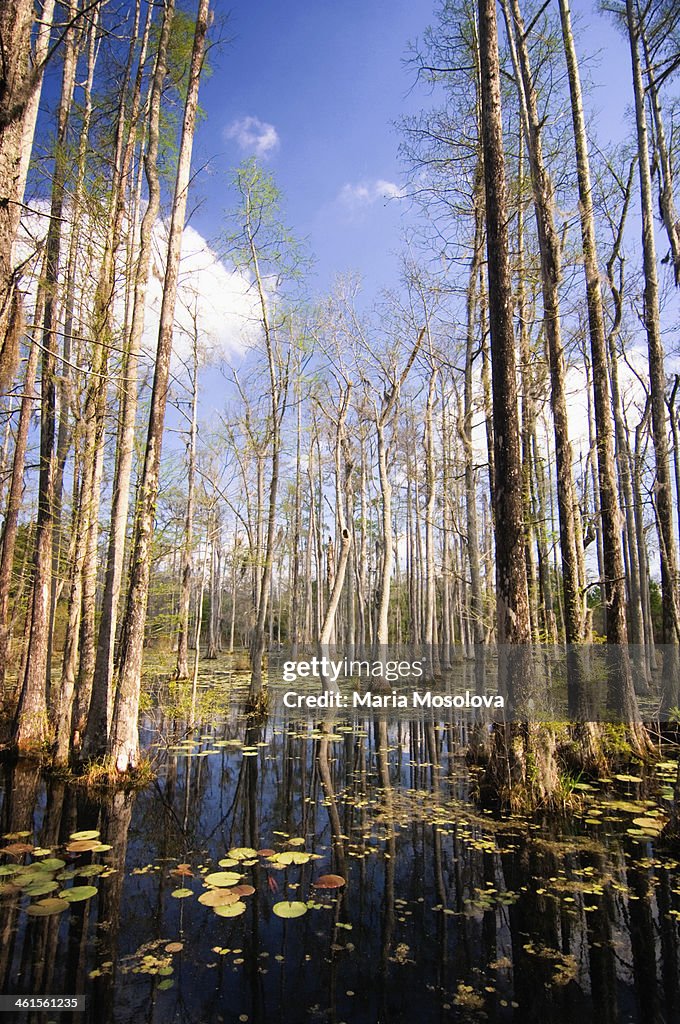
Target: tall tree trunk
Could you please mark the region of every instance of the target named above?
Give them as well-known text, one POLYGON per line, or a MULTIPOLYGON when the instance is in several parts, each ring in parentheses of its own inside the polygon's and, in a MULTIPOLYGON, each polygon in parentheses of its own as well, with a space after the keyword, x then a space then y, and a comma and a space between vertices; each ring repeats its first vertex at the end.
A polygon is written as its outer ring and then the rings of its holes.
MULTIPOLYGON (((451 478, 451 432, 447 390, 443 374, 440 372, 442 455, 442 516, 441 520, 442 544, 442 660, 444 671, 451 669, 452 657, 452 649, 454 641, 451 608, 451 540, 450 503, 449 491, 451 478)), ((480 615, 483 616, 483 605, 480 570, 479 590, 480 608, 480 615)), ((480 623, 480 643, 484 641, 483 617, 480 623)), ((479 532, 477 540, 479 546, 479 532)))
POLYGON ((199 669, 201 645, 201 634, 203 618, 203 609, 206 581, 208 571, 209 555, 211 548, 211 518, 209 514, 206 526, 205 551, 201 572, 200 585, 198 589, 196 601, 196 609, 194 657, 192 671, 191 705, 188 725, 190 729, 195 728, 199 669))
POLYGON ((426 483, 425 526, 426 585, 425 602, 425 622, 424 639, 429 676, 433 679, 441 675, 441 671, 437 638, 437 621, 435 543, 435 517, 436 483, 435 448, 433 409, 436 393, 437 370, 433 366, 430 373, 425 415, 425 461, 426 483))
POLYGON ((381 496, 381 559, 376 612, 376 623, 374 641, 377 659, 384 659, 385 651, 389 641, 389 609, 392 573, 394 562, 394 534, 392 520, 392 488, 388 471, 388 445, 386 435, 386 428, 395 410, 401 389, 415 360, 425 332, 425 327, 420 333, 406 365, 400 377, 391 382, 391 386, 384 395, 380 409, 375 408, 374 415, 377 438, 379 480, 381 496))
POLYGON ((301 520, 301 453, 302 413, 300 367, 300 352, 296 351, 294 394, 296 405, 296 445, 293 528, 291 547, 292 570, 291 575, 291 592, 289 634, 289 642, 291 649, 291 658, 296 661, 299 641, 300 625, 300 592, 301 520))
MULTIPOLYGON (((9 602, 19 517, 23 495, 23 484, 31 414, 35 396, 35 380, 39 351, 38 345, 32 339, 27 359, 24 383, 24 391, 21 402, 13 459, 10 488, 2 531, 0 559, 0 690, 2 690, 10 655, 11 627, 9 611, 9 602)), ((42 301, 39 297, 36 313, 39 319, 42 301)))
POLYGON ((640 721, 629 661, 626 615, 626 593, 620 510, 619 506, 605 327, 596 241, 589 159, 579 72, 572 31, 569 0, 559 0, 563 36, 570 90, 573 128, 575 140, 580 214, 592 367, 597 446, 597 458, 604 571, 603 585, 607 610, 607 642, 612 647, 609 674, 610 705, 615 708, 628 727, 636 753, 643 753, 650 743, 640 721))
MULTIPOLYGON (((275 417, 278 423, 272 442, 271 474, 269 484, 268 508, 264 546, 264 562, 259 583, 256 620, 251 645, 251 696, 256 699, 262 689, 262 675, 265 646, 265 627, 269 605, 272 578, 276 524, 276 504, 278 491, 280 467, 280 423, 281 409, 277 406, 275 417)), ((317 572, 317 587, 321 586, 321 574, 317 572)), ((272 402, 279 402, 274 397, 272 402)))
POLYGON ((625 517, 625 532, 629 571, 629 584, 628 607, 630 623, 630 638, 634 646, 633 655, 636 667, 636 684, 643 693, 649 689, 649 680, 653 658, 653 651, 646 642, 643 608, 643 590, 648 586, 647 579, 643 576, 635 523, 635 507, 631 475, 632 459, 619 382, 617 340, 623 318, 624 272, 624 261, 621 254, 624 230, 632 193, 635 160, 631 160, 628 176, 624 187, 621 211, 616 227, 613 246, 607 264, 606 272, 614 310, 607 338, 618 473, 625 517), (618 264, 618 277, 614 276, 618 264))
POLYGON ((519 343, 521 395, 522 462, 524 487, 525 529, 525 543, 532 632, 532 636, 539 635, 538 606, 538 585, 534 552, 534 525, 532 521, 532 489, 533 467, 531 447, 535 424, 535 402, 533 393, 534 385, 532 369, 533 362, 531 350, 526 291, 524 252, 525 243, 524 212, 524 175, 525 171, 524 138, 520 131, 519 141, 518 174, 517 243, 518 256, 517 269, 517 316, 519 324, 519 343))
MULTIPOLYGON (((31 632, 19 703, 13 726, 13 743, 21 752, 39 748, 48 738, 46 688, 49 641, 55 460, 57 327, 57 297, 59 273, 59 257, 66 174, 66 134, 72 102, 76 67, 75 40, 70 26, 64 45, 63 69, 55 146, 54 175, 49 224, 45 250, 45 296, 42 337, 41 387, 40 465, 34 563, 33 587, 30 611, 31 632)), ((70 0, 68 18, 73 16, 74 6, 70 0)))
POLYGON ((626 23, 629 37, 634 91, 641 204, 644 284, 644 299, 643 320, 647 336, 652 431, 656 468, 654 491, 659 541, 662 596, 663 642, 667 645, 664 657, 664 705, 666 709, 677 706, 680 685, 679 674, 678 642, 680 638, 680 622, 678 617, 677 562, 666 419, 664 354, 660 326, 659 296, 653 209, 652 187, 644 90, 639 49, 640 26, 634 0, 626 0, 626 23))
POLYGON ((480 201, 475 209, 475 230, 473 254, 470 269, 466 299, 466 339, 463 414, 461 434, 465 467, 465 501, 467 536, 466 543, 470 572, 470 584, 471 596, 469 612, 472 623, 472 633, 474 644, 479 645, 484 642, 483 607, 481 580, 480 550, 477 515, 477 494, 472 429, 474 411, 473 388, 473 365, 476 334, 477 287, 483 249, 483 208, 481 202, 481 162, 477 172, 480 178, 476 193, 480 201))
MULTIPOLYGON (((84 87, 83 110, 78 143, 77 169, 70 202, 72 207, 63 317, 63 346, 60 370, 57 382, 57 395, 59 411, 54 474, 54 524, 52 544, 52 579, 47 668, 47 687, 49 692, 51 683, 51 667, 55 619, 61 584, 61 567, 64 541, 62 524, 64 472, 73 437, 70 423, 73 403, 72 358, 77 273, 80 254, 82 204, 92 112, 92 91, 100 38, 99 25, 100 7, 97 6, 90 22, 87 47, 87 73, 84 87)), ((96 352, 95 362, 99 359, 96 352)))
POLYGON ((177 294, 182 235, 185 221, 200 75, 204 56, 209 0, 199 0, 189 74, 168 243, 167 258, 146 449, 137 505, 137 524, 121 645, 122 651, 109 747, 109 753, 118 772, 123 773, 135 768, 139 761, 138 721, 143 649, 153 541, 155 507, 158 491, 161 447, 168 391, 175 307, 177 294))
POLYGON ((572 451, 569 438, 566 387, 566 371, 560 325, 559 286, 561 275, 560 241, 555 227, 553 186, 543 158, 540 118, 522 17, 517 0, 510 0, 512 18, 508 10, 507 0, 503 0, 510 46, 520 99, 523 127, 526 139, 530 166, 540 254, 544 326, 548 345, 551 385, 551 403, 554 427, 565 619, 565 639, 568 644, 576 644, 582 641, 584 624, 577 541, 576 499, 572 471, 572 451))
POLYGON ((646 94, 649 98, 654 123, 656 148, 658 152, 660 175, 659 208, 668 237, 676 287, 680 287, 680 223, 675 206, 673 167, 668 145, 654 68, 654 62, 650 52, 642 18, 638 23, 640 37, 645 57, 645 73, 647 80, 646 94))
MULTIPOLYGON (((342 461, 346 442, 345 425, 352 385, 348 383, 341 396, 341 401, 336 424, 335 455, 336 498, 338 529, 341 543, 337 564, 334 568, 334 578, 318 642, 320 657, 328 656, 334 633, 335 621, 345 580, 351 545, 351 535, 348 528, 343 505, 344 495, 342 461)), ((322 677, 322 689, 338 689, 337 684, 322 677)), ((345 458, 345 474, 351 473, 351 466, 345 458)))
MULTIPOLYGON (((478 0, 482 106, 481 131, 484 160, 493 400, 495 474, 493 492, 496 540, 496 610, 501 669, 514 700, 514 713, 530 719, 533 687, 531 658, 526 655, 531 639, 531 628, 525 552, 522 475, 509 248, 498 43, 495 0, 478 0)), ((492 777, 497 788, 503 790, 508 776, 516 776, 540 801, 551 798, 558 781, 552 732, 528 721, 524 724, 496 729, 492 777)))
POLYGON ((135 443, 135 432, 137 405, 137 383, 139 354, 144 327, 146 297, 152 250, 152 230, 159 212, 160 192, 158 169, 158 155, 162 90, 166 72, 168 43, 175 3, 171 0, 164 7, 149 101, 148 142, 144 160, 144 167, 148 189, 148 199, 140 230, 139 252, 136 260, 132 320, 123 365, 123 380, 120 387, 120 424, 114 475, 109 538, 92 691, 82 750, 82 757, 100 757, 106 752, 113 700, 114 649, 124 562, 126 529, 135 443))
POLYGON ((192 578, 193 530, 195 496, 196 454, 198 403, 198 338, 196 324, 193 339, 193 358, 191 374, 191 415, 189 437, 187 445, 187 500, 181 563, 181 584, 179 606, 179 626, 177 656, 175 679, 185 679, 189 678, 188 663, 189 616, 192 578))
POLYGON ((488 297, 491 340, 491 356, 495 475, 492 493, 496 528, 496 592, 497 636, 499 644, 527 644, 531 641, 526 566, 524 552, 523 493, 512 302, 512 290, 509 259, 508 225, 496 9, 496 0, 478 0, 481 74, 482 118, 489 291, 488 297))
POLYGON ((363 657, 367 642, 372 644, 372 636, 369 635, 371 618, 369 611, 368 586, 368 564, 367 541, 368 524, 367 519, 368 511, 367 492, 366 439, 364 431, 360 429, 360 506, 359 510, 360 518, 360 541, 358 547, 358 554, 355 554, 355 576, 358 604, 359 626, 359 657, 363 657))
MULTIPOLYGON (((0 46, 2 53, 0 72, 0 200, 0 393, 4 392, 14 377, 19 357, 20 332, 16 328, 23 319, 23 301, 13 264, 13 249, 20 223, 27 173, 39 103, 45 59, 48 51, 55 0, 45 0, 39 15, 32 0, 10 0, 0 4, 0 46), (39 17, 40 21, 33 53, 31 47, 31 38, 34 22, 39 17)), ((65 47, 70 45, 72 31, 66 31, 65 47)), ((69 5, 66 12, 67 18, 71 18, 75 10, 69 5)))
MULTIPOLYGON (((63 766, 68 763, 71 737, 71 723, 73 703, 80 650, 84 573, 87 556, 94 485, 96 454, 89 452, 83 463, 77 504, 74 513, 72 529, 75 537, 75 542, 70 571, 71 575, 70 583, 63 664, 58 693, 52 703, 52 712, 55 740, 53 756, 56 765, 63 766)), ((93 567, 97 564, 95 556, 93 567)))

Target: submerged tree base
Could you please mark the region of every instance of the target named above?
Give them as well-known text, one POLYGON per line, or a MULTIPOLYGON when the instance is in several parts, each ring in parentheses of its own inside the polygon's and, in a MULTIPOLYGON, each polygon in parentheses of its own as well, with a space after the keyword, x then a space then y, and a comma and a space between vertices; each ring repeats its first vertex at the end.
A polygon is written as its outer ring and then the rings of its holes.
POLYGON ((250 692, 246 705, 246 715, 249 717, 262 717, 267 715, 270 709, 271 703, 271 697, 269 691, 265 689, 261 689, 256 692, 250 692))
POLYGON ((529 813, 538 809, 559 811, 579 800, 579 788, 584 778, 606 778, 614 769, 653 762, 658 756, 643 725, 559 722, 555 723, 518 723, 496 726, 491 734, 489 746, 472 745, 469 760, 486 765, 479 793, 481 803, 510 808, 514 812, 529 813), (640 741, 642 733, 648 740, 643 745, 640 741))
POLYGON ((61 767, 55 767, 52 773, 68 782, 97 790, 114 790, 118 789, 133 790, 144 789, 156 779, 156 775, 149 757, 143 757, 135 768, 124 772, 118 771, 114 758, 107 756, 89 760, 76 771, 61 767))

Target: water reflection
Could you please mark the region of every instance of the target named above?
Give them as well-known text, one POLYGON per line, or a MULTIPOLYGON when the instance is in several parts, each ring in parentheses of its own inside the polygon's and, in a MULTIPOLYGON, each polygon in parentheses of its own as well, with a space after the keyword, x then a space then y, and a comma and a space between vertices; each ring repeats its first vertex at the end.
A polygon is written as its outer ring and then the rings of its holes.
MULTIPOLYGON (((557 824, 481 812, 471 798, 479 776, 461 757, 471 731, 463 720, 353 721, 320 724, 274 720, 245 723, 236 710, 225 720, 213 716, 188 740, 178 731, 158 749, 159 781, 138 795, 118 793, 99 801, 79 789, 43 779, 30 766, 4 767, 1 821, 5 847, 24 842, 40 849, 3 855, 0 973, 4 993, 88 993, 87 1011, 70 1017, 85 1024, 146 1021, 298 1023, 307 1020, 365 1024, 447 1020, 492 1021, 680 1021, 678 989, 679 864, 656 846, 664 786, 675 770, 670 760, 646 781, 615 780, 601 790, 582 788, 582 808, 557 824), (235 871, 245 885, 245 913, 226 918, 199 901, 206 874, 235 871), (95 885, 97 893, 49 916, 27 916, 26 907, 80 885, 95 885), (53 892, 35 895, 35 874, 15 869, 41 860, 66 866, 38 874, 59 883, 53 892), (308 905, 300 918, 282 919, 273 908, 279 903, 308 905), (316 889, 312 883, 326 873, 342 876, 345 887, 316 889), (298 855, 277 862, 265 850, 298 855), (95 849, 68 851, 78 841, 95 849), (94 841, 71 837, 97 831, 94 841)), ((54 1020, 54 1015, 22 1015, 17 1020, 54 1020)), ((164 721, 159 733, 173 735, 164 721)))

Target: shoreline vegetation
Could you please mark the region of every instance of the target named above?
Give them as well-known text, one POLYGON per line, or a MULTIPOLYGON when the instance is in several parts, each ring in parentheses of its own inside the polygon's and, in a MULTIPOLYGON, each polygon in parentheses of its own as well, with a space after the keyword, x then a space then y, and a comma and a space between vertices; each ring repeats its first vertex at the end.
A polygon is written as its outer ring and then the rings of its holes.
MULTIPOLYGON (((595 722, 576 722, 554 716, 554 705, 546 704, 529 721, 506 716, 504 695, 479 691, 478 669, 474 658, 458 658, 457 667, 438 677, 433 689, 419 688, 400 692, 378 679, 377 684, 356 678, 339 690, 294 691, 278 670, 279 656, 258 701, 253 701, 248 648, 228 654, 222 653, 205 670, 197 687, 192 680, 176 680, 174 651, 150 655, 140 698, 141 757, 135 769, 122 775, 111 758, 104 757, 62 766, 54 760, 52 744, 19 756, 8 742, 0 745, 0 761, 6 765, 33 763, 49 778, 82 788, 99 800, 111 792, 136 792, 157 784, 158 750, 166 751, 170 736, 183 743, 194 744, 214 715, 224 715, 234 685, 240 701, 234 708, 248 727, 260 729, 278 721, 281 715, 315 730, 317 736, 333 735, 338 726, 376 729, 384 727, 454 729, 464 737, 457 756, 482 772, 470 798, 497 813, 556 814, 558 820, 579 808, 584 789, 612 786, 612 779, 637 779, 658 764, 674 765, 679 739, 676 716, 672 713, 667 721, 646 721, 651 749, 641 758, 631 742, 628 726, 614 715, 595 722), (539 743, 541 735, 550 737, 550 754, 559 777, 552 794, 539 796, 540 788, 530 783, 537 778, 538 764, 532 764, 512 778, 509 758, 500 766, 496 763, 498 736, 504 734, 504 744, 519 735, 525 743, 539 743), (584 763, 582 733, 596 727, 599 739, 598 762, 584 763), (507 773, 499 784, 499 772, 507 773)), ((677 797, 666 789, 666 809, 657 838, 673 845, 680 841, 675 816, 677 797)), ((2 719, 3 734, 8 737, 12 719, 2 719)), ((561 684, 552 683, 563 691, 567 673, 563 670, 561 684)), ((486 666, 493 659, 487 652, 484 656, 486 666)))

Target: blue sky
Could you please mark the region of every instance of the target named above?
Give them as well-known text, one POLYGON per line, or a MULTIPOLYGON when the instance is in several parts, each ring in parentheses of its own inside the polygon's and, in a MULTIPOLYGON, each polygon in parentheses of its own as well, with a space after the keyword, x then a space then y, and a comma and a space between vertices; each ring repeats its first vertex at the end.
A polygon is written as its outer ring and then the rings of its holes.
POLYGON ((215 59, 215 72, 202 88, 201 101, 209 116, 197 140, 197 155, 210 158, 214 176, 201 184, 207 200, 194 225, 209 232, 224 204, 219 177, 249 152, 235 137, 226 137, 229 127, 250 117, 274 128, 278 142, 263 153, 263 160, 285 195, 288 222, 298 236, 307 236, 317 260, 317 286, 327 288, 336 270, 358 269, 377 287, 382 280, 393 278, 397 263, 391 252, 399 247, 404 203, 386 200, 390 183, 399 183, 398 137, 392 123, 404 112, 420 107, 423 94, 408 94, 413 80, 402 64, 406 46, 431 20, 432 0, 402 1, 296 3, 235 3, 226 29, 234 38, 215 59))
MULTIPOLYGON (((227 187, 235 165, 258 150, 257 141, 244 146, 247 134, 262 139, 259 155, 284 194, 286 221, 297 237, 306 238, 317 263, 311 293, 328 291, 337 272, 358 271, 364 278, 367 298, 396 283, 403 230, 409 216, 408 201, 387 198, 403 183, 404 170, 398 158, 399 135, 394 122, 431 104, 432 99, 404 62, 408 47, 436 18, 437 0, 258 0, 212 0, 216 20, 221 26, 222 44, 211 51, 212 76, 202 81, 200 99, 207 116, 200 126, 194 144, 194 169, 202 168, 195 180, 190 205, 193 227, 210 242, 224 231, 225 213, 234 203, 227 187)), ((598 13, 596 0, 572 0, 580 60, 588 59, 594 87, 587 90, 586 102, 597 116, 597 136, 601 141, 620 140, 632 132, 630 60, 626 41, 607 16, 598 13)), ((45 128, 57 102, 60 67, 56 61, 45 78, 41 124, 45 128)), ((43 131, 39 148, 47 147, 53 131, 50 119, 47 136, 43 131)), ((194 11, 197 0, 179 0, 187 10, 194 11)))
MULTIPOLYGON (((297 236, 307 237, 316 259, 315 288, 328 289, 337 271, 357 270, 364 276, 368 293, 395 282, 407 203, 386 198, 402 180, 395 120, 431 102, 424 88, 413 87, 413 74, 403 64, 407 46, 434 20, 435 0, 349 0, 340 4, 331 0, 251 3, 239 0, 230 7, 216 0, 216 18, 227 18, 223 33, 229 40, 212 56, 213 76, 202 84, 201 102, 208 115, 196 139, 195 164, 210 161, 198 190, 204 201, 191 223, 209 238, 214 237, 230 199, 224 189, 232 167, 245 156, 257 151, 284 193, 287 220, 297 236)), ((598 136, 621 140, 631 128, 625 113, 630 101, 629 56, 624 38, 590 0, 574 0, 574 16, 583 15, 576 41, 581 58, 602 51, 590 66, 596 87, 588 90, 587 101, 598 116, 598 136)))

